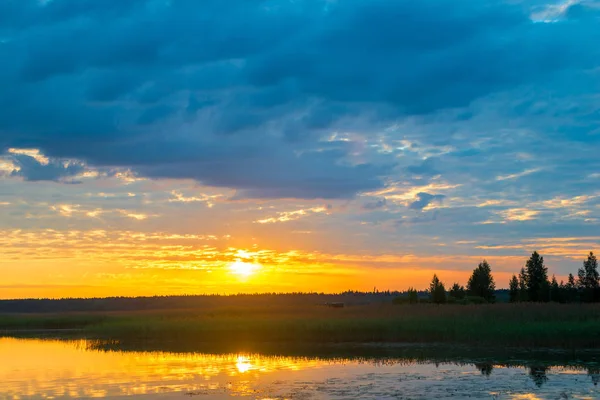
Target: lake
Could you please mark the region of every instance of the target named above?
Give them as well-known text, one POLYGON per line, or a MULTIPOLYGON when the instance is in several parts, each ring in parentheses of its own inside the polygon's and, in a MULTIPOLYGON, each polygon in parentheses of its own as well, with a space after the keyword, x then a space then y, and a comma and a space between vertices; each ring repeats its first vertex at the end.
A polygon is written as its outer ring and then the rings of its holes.
POLYGON ((126 398, 147 399, 224 399, 237 398, 260 399, 462 399, 600 399, 600 388, 596 385, 600 380, 600 375, 594 354, 582 359, 562 354, 554 360, 548 354, 539 361, 530 357, 496 361, 492 358, 468 359, 413 357, 403 350, 399 356, 357 356, 353 353, 324 356, 298 356, 266 355, 252 352, 216 353, 121 350, 114 346, 106 348, 85 340, 53 340, 0 338, 0 399, 126 398))

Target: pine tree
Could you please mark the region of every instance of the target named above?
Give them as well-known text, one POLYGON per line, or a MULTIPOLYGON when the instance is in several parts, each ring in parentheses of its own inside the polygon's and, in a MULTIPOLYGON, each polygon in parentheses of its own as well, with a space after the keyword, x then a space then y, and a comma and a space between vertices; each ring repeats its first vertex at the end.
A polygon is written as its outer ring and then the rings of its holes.
POLYGON ((526 277, 528 297, 530 301, 538 302, 539 301, 548 301, 549 287, 547 272, 547 268, 544 264, 544 259, 535 250, 534 252, 526 264, 526 277))
POLYGON ((598 272, 598 262, 592 251, 587 258, 583 263, 583 268, 578 269, 578 285, 582 291, 583 300, 587 302, 591 302, 595 300, 596 294, 600 286, 600 276, 598 272))
POLYGON ((570 273, 568 276, 568 279, 567 288, 575 288, 576 286, 575 280, 573 274, 570 273))
POLYGON ((513 303, 519 301, 519 282, 518 278, 514 275, 513 275, 509 283, 509 298, 511 303, 513 303))
POLYGON ((527 288, 527 277, 526 273, 525 268, 522 268, 519 274, 519 301, 522 302, 528 301, 527 288))
POLYGON ((430 297, 432 302, 438 304, 446 303, 446 293, 445 288, 443 284, 435 274, 434 275, 429 289, 430 297))
POLYGON ((561 302, 561 292, 560 287, 554 275, 553 274, 552 279, 550 285, 550 300, 554 302, 561 302))
POLYGON ((493 302, 495 299, 495 284, 491 272, 491 267, 487 261, 483 260, 473 272, 467 284, 467 290, 470 295, 482 297, 489 302, 493 302))
POLYGON ((566 285, 565 285, 567 297, 566 301, 569 302, 573 302, 577 301, 577 291, 578 291, 575 279, 572 273, 571 272, 568 276, 568 281, 566 285))

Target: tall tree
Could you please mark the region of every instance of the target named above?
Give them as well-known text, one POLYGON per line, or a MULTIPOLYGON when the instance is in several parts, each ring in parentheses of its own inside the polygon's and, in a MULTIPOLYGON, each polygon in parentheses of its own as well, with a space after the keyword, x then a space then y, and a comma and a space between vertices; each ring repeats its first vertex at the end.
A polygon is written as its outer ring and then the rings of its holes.
POLYGON ((581 286, 587 288, 598 288, 600 285, 600 275, 598 271, 598 262, 592 251, 587 258, 583 263, 583 268, 579 269, 578 273, 581 286))
POLYGON ((568 278, 567 288, 575 288, 576 286, 575 280, 573 274, 571 273, 569 273, 568 278))
POLYGON ((538 302, 541 301, 548 301, 549 287, 547 272, 547 267, 545 266, 543 257, 538 254, 535 250, 526 264, 526 277, 528 297, 530 301, 538 302))
POLYGON ((519 301, 519 281, 518 279, 514 274, 509 282, 509 301, 512 303, 519 301))
POLYGON ((561 295, 561 288, 558 283, 555 276, 553 274, 552 279, 550 285, 550 300, 553 302, 562 302, 561 295))
POLYGON ((446 293, 444 285, 439 279, 435 273, 434 275, 429 289, 430 297, 432 302, 438 304, 446 303, 446 293))
POLYGON ((467 285, 467 290, 470 295, 482 297, 489 302, 493 302, 495 299, 495 284, 491 272, 491 268, 489 264, 485 259, 473 271, 467 285))
POLYGON ((587 302, 591 302, 595 300, 596 294, 600 285, 600 276, 598 272, 598 262, 593 252, 590 252, 587 259, 583 263, 583 268, 578 269, 578 285, 582 291, 583 300, 587 302))
POLYGON ((519 301, 522 302, 528 301, 527 288, 527 275, 525 269, 526 268, 522 268, 519 274, 518 281, 519 279, 519 301))
POLYGON ((566 301, 569 302, 575 302, 577 299, 577 286, 575 280, 575 279, 572 273, 569 273, 568 278, 567 284, 565 285, 566 293, 566 301))

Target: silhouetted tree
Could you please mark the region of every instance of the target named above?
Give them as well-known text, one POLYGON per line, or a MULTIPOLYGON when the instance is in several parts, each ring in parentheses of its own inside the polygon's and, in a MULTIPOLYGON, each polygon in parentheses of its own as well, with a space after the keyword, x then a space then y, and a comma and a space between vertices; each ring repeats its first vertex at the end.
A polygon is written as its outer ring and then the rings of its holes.
POLYGON ((528 297, 530 301, 536 302, 549 300, 549 286, 547 272, 547 268, 544 264, 544 259, 535 250, 534 252, 526 264, 526 277, 528 297))
POLYGON ((491 272, 491 268, 487 261, 483 260, 473 272, 467 284, 467 288, 469 295, 482 297, 489 302, 493 302, 495 298, 495 284, 491 272))
POLYGON ((443 284, 435 274, 434 275, 429 289, 430 297, 432 302, 438 304, 446 303, 446 293, 445 288, 443 284))
POLYGON ((407 295, 408 293, 408 300, 410 304, 414 304, 418 303, 418 294, 417 290, 411 287, 408 290, 407 295))
POLYGON ((554 275, 553 274, 552 279, 550 285, 550 300, 554 302, 562 302, 561 289, 554 275))
POLYGON ((449 296, 450 296, 456 299, 460 300, 465 298, 466 294, 465 288, 457 283, 454 283, 449 292, 449 296))
POLYGON ((518 279, 514 274, 509 282, 509 301, 512 303, 519 301, 519 281, 518 279))
POLYGON ((568 276, 568 280, 566 286, 565 284, 566 294, 566 301, 569 302, 573 302, 577 301, 577 287, 574 276, 570 273, 568 276))
POLYGON ((571 272, 568 276, 568 281, 567 286, 570 286, 571 288, 575 288, 576 286, 575 280, 573 275, 571 272))
POLYGON ((551 283, 547 278, 546 280, 541 282, 541 286, 539 300, 537 300, 543 302, 547 302, 551 301, 551 283))
POLYGON ((598 272, 598 262, 592 251, 587 258, 583 263, 583 268, 578 269, 578 285, 582 293, 582 300, 586 302, 592 302, 596 300, 598 290, 600 286, 600 276, 598 272))
POLYGON ((527 287, 527 275, 525 269, 526 268, 522 268, 519 274, 519 301, 522 302, 528 301, 527 287))

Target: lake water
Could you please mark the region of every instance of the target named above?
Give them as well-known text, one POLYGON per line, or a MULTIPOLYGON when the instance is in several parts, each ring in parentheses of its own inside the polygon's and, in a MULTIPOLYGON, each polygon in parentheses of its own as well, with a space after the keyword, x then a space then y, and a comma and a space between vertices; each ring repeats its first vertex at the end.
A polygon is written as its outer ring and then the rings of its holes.
POLYGON ((146 351, 110 351, 91 349, 91 343, 82 340, 68 341, 0 338, 0 399, 126 398, 147 399, 224 399, 237 398, 260 399, 448 399, 600 399, 598 367, 591 361, 574 361, 569 367, 544 360, 539 363, 531 360, 520 363, 468 362, 464 360, 452 362, 415 361, 408 357, 363 358, 349 357, 289 357, 242 353, 220 354, 154 352, 146 351))

